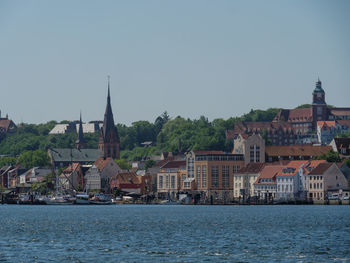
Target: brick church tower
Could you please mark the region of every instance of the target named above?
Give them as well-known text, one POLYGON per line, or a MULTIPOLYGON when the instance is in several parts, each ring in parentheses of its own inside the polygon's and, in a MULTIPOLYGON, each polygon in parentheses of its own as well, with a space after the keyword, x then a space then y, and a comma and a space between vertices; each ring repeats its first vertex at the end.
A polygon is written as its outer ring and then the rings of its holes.
POLYGON ((313 96, 312 107, 313 125, 313 129, 316 130, 317 125, 317 121, 323 121, 328 119, 327 112, 327 105, 325 101, 325 91, 323 90, 321 81, 318 79, 317 83, 316 81, 316 86, 312 94, 313 96))
POLYGON ((119 148, 120 144, 120 141, 117 129, 115 126, 114 121, 111 105, 110 98, 110 82, 108 77, 108 92, 106 110, 104 115, 104 119, 103 126, 100 130, 98 146, 99 150, 103 153, 104 158, 111 157, 114 159, 120 159, 120 152, 119 148))

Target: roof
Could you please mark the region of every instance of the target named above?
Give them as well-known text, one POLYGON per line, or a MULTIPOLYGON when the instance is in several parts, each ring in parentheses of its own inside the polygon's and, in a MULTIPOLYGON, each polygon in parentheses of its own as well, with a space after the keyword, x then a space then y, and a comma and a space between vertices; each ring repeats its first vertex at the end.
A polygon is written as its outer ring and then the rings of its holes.
POLYGON ((160 168, 164 169, 168 169, 175 168, 185 167, 186 165, 186 161, 170 161, 168 162, 160 168))
POLYGON ((0 133, 2 129, 4 132, 8 132, 12 127, 15 128, 16 126, 13 122, 13 121, 6 118, 1 118, 0 121, 0 133))
POLYGON ((283 132, 294 133, 294 129, 291 123, 285 122, 239 122, 234 125, 234 129, 226 131, 226 137, 229 138, 235 138, 236 135, 241 134, 245 139, 249 137, 250 136, 245 135, 245 136, 242 134, 248 134, 259 133, 264 131, 271 132, 275 132, 281 130, 283 130, 283 132))
POLYGON ((275 121, 279 121, 283 119, 284 121, 293 122, 308 122, 312 121, 312 108, 310 107, 308 108, 288 109, 282 109, 277 115, 274 120, 275 121))
POLYGON ((331 108, 330 111, 331 114, 337 116, 350 116, 350 108, 331 108))
POLYGON ((336 123, 339 125, 344 126, 348 126, 346 127, 350 128, 350 120, 336 120, 336 123))
POLYGON ((350 149, 350 138, 334 138, 334 141, 336 145, 337 149, 346 148, 346 149, 350 149))
POLYGON ((266 165, 262 170, 260 173, 260 175, 256 180, 254 184, 275 184, 276 182, 276 176, 280 171, 282 168, 282 166, 272 165, 266 165), (271 179, 274 181, 272 182, 260 182, 261 179, 271 179))
POLYGON ((200 150, 198 151, 193 151, 195 155, 213 155, 226 154, 222 151, 206 150, 200 150))
POLYGON ((332 148, 331 146, 327 146, 299 145, 283 145, 281 146, 274 145, 270 146, 265 146, 265 151, 268 156, 318 156, 323 154, 327 154, 332 148))
POLYGON ((248 163, 246 166, 241 168, 237 173, 241 174, 242 173, 257 173, 261 172, 265 164, 263 163, 248 163))
POLYGON ((131 172, 126 172, 128 173, 121 173, 112 178, 120 183, 118 184, 141 184, 142 182, 141 183, 142 178, 138 176, 131 172))
POLYGON ((79 149, 59 148, 55 148, 53 149, 49 149, 49 154, 54 162, 94 162, 99 158, 102 156, 102 152, 100 150, 96 149, 79 149))
POLYGON ((114 160, 110 157, 106 158, 100 157, 102 158, 97 159, 94 164, 95 164, 99 171, 102 171, 107 164, 112 160, 112 161, 114 160))
POLYGON ((310 175, 318 175, 322 174, 328 170, 333 164, 334 163, 321 163, 308 174, 310 175))
POLYGON ((66 132, 68 125, 69 124, 56 124, 53 129, 48 133, 51 134, 62 134, 66 133, 66 132))
POLYGON ((334 121, 317 121, 317 126, 322 128, 325 127, 334 127, 335 129, 336 125, 336 122, 334 121))

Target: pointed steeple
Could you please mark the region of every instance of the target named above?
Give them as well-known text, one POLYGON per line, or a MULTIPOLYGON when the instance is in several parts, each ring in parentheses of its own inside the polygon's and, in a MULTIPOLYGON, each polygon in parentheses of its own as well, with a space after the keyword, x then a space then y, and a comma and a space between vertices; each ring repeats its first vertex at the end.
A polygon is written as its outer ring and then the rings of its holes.
POLYGON ((117 129, 115 126, 113 114, 111 106, 110 89, 110 78, 108 75, 108 88, 107 103, 105 112, 104 116, 103 127, 101 128, 99 142, 99 147, 103 152, 105 157, 119 158, 119 137, 117 129))
POLYGON ((83 131, 82 116, 80 111, 80 117, 78 133, 78 137, 76 143, 76 148, 79 149, 81 148, 85 148, 86 144, 85 140, 84 139, 83 131))

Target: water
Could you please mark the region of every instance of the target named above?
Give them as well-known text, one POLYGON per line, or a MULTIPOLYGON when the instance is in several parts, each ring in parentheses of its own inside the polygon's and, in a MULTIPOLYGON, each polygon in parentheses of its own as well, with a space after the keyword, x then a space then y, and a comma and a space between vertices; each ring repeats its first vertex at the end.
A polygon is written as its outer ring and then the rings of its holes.
POLYGON ((0 205, 0 262, 203 262, 350 262, 350 206, 148 206, 136 205, 104 206, 38 206, 0 205))

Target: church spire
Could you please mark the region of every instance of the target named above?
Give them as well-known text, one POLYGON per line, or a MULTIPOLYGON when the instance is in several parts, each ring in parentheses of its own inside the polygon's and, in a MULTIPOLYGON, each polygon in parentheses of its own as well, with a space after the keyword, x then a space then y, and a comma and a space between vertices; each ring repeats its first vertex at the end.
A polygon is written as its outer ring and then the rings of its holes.
POLYGON ((108 88, 107 103, 105 112, 104 117, 103 126, 100 131, 99 144, 99 149, 104 153, 104 157, 110 157, 114 158, 119 159, 119 137, 117 129, 115 126, 113 114, 111 106, 110 87, 110 76, 108 76, 108 88))
POLYGON ((76 147, 77 149, 84 148, 85 148, 86 144, 84 138, 83 132, 82 115, 80 111, 80 118, 79 122, 78 137, 76 143, 76 147))

